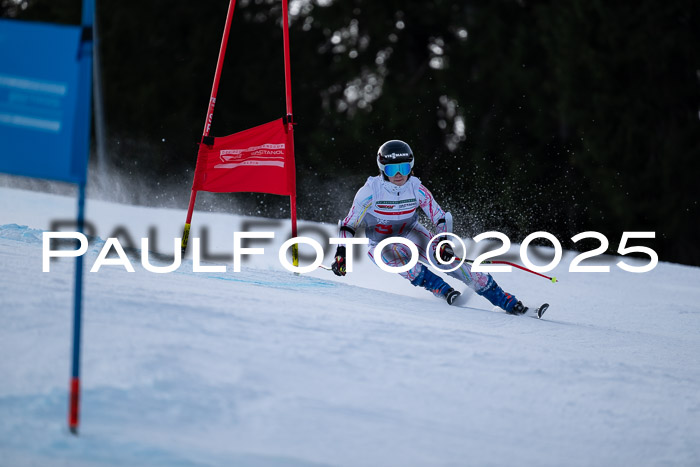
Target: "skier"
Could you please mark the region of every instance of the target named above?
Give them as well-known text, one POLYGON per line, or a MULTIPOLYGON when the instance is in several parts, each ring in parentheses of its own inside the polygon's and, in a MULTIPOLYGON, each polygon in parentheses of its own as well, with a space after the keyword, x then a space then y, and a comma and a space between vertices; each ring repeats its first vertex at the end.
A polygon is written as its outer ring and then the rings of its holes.
MULTIPOLYGON (((438 297, 444 298, 451 306, 460 294, 427 267, 426 247, 432 237, 429 231, 418 222, 418 206, 428 216, 438 235, 452 230, 452 216, 440 207, 431 194, 412 173, 414 162, 414 155, 408 144, 399 140, 390 140, 380 146, 377 156, 380 175, 369 178, 355 196, 353 204, 347 216, 339 224, 339 238, 352 238, 359 226, 364 226, 369 242, 368 254, 373 262, 382 261, 393 268, 408 264, 411 258, 411 252, 408 246, 397 243, 385 247, 379 260, 373 256, 375 246, 384 239, 390 237, 404 237, 415 244, 420 254, 419 262, 411 269, 400 274, 415 286, 423 287, 438 297)), ((512 314, 523 314, 528 310, 514 295, 504 292, 490 274, 471 271, 470 265, 465 262, 457 269, 446 274, 463 282, 494 305, 512 314)), ((340 277, 346 275, 346 245, 340 244, 337 249, 332 267, 333 272, 340 277)), ((440 257, 446 262, 455 256, 452 248, 446 243, 441 246, 440 257)), ((431 253, 436 259, 438 240, 431 243, 431 253)), ((442 269, 451 269, 450 265, 442 265, 434 259, 433 264, 442 269)))

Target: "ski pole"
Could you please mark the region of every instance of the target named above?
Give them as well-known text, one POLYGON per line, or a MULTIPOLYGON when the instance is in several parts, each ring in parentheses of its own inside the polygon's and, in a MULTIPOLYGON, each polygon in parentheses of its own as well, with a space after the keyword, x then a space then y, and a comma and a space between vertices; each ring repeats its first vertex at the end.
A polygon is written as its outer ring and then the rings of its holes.
MULTIPOLYGON (((496 260, 488 260, 481 263, 484 264, 500 264, 509 265, 525 271, 539 276, 547 279, 554 283, 558 282, 557 277, 550 277, 532 270, 520 265, 508 261, 496 260)), ((464 262, 472 263, 475 261, 467 258, 464 262)), ((460 258, 455 257, 456 260, 461 261, 460 258)))
MULTIPOLYGON (((554 277, 547 276, 512 262, 496 260, 492 261, 487 260, 482 262, 482 264, 500 264, 509 265, 539 276, 547 279, 554 283, 558 282, 558 278, 554 277)), ((321 264, 317 267, 327 270, 332 270, 332 267, 321 264)), ((464 261, 472 264, 474 260, 467 259, 464 261)), ((456 260, 461 261, 461 259, 455 257, 456 260)))

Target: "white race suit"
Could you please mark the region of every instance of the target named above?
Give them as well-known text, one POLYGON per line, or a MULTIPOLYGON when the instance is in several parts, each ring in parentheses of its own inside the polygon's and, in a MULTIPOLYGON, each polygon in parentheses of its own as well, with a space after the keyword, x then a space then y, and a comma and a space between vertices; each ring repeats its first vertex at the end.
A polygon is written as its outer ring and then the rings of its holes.
MULTIPOLYGON (((339 238, 352 238, 359 227, 364 227, 369 243, 368 255, 376 263, 377 259, 373 255, 376 244, 389 237, 405 237, 415 244, 420 254, 419 261, 412 269, 398 274, 412 282, 429 263, 425 253, 432 234, 418 222, 418 208, 422 209, 432 223, 436 234, 444 233, 446 228, 445 213, 428 190, 417 177, 411 176, 402 187, 385 180, 381 175, 368 178, 367 182, 356 194, 351 208, 348 214, 340 223, 339 238)), ((463 282, 477 292, 483 291, 489 281, 489 274, 473 272, 470 265, 465 262, 457 269, 446 274, 463 282)), ((395 242, 384 248, 381 254, 383 262, 393 268, 408 264, 411 258, 411 252, 408 246, 395 242)), ((452 269, 452 265, 442 265, 434 258, 438 241, 433 241, 431 247, 432 263, 441 270, 452 269)))

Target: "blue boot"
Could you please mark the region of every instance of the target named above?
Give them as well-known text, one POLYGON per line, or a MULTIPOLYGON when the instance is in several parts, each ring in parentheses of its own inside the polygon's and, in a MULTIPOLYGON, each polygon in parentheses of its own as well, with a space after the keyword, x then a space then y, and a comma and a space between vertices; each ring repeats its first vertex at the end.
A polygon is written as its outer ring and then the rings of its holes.
POLYGON ((521 314, 526 312, 527 308, 511 294, 504 292, 500 286, 489 275, 489 280, 486 286, 481 290, 476 293, 482 296, 494 305, 503 309, 508 313, 515 314, 521 314))
POLYGON ((460 294, 460 293, 451 288, 444 280, 430 271, 427 267, 423 266, 420 272, 412 282, 411 280, 412 285, 422 287, 431 292, 437 297, 444 298, 451 306, 460 294))

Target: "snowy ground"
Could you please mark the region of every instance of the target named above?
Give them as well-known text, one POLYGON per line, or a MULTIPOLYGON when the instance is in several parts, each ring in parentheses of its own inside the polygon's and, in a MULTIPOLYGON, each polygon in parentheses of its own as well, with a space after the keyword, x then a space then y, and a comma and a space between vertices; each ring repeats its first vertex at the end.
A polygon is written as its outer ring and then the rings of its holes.
MULTIPOLYGON (((611 266, 611 273, 569 273, 570 252, 553 274, 561 279, 556 285, 521 271, 494 274, 499 283, 527 303, 549 302, 551 307, 543 320, 499 314, 477 295, 455 309, 360 258, 356 273, 340 280, 326 270, 296 276, 281 269, 275 253, 289 231, 288 223, 195 212, 192 236, 202 236, 201 226, 207 227, 209 264, 227 265, 226 273, 193 273, 189 255, 175 274, 155 274, 145 271, 134 256, 135 274, 113 265, 85 275, 81 426, 78 438, 68 434, 66 424, 70 367, 73 259, 53 261, 50 273, 41 273, 41 231, 75 215, 75 199, 0 187, 0 376, 0 465, 310 466, 615 465, 699 465, 700 453, 700 269, 662 262, 650 273, 632 274, 615 267, 616 258, 600 259, 611 266), (265 245, 266 254, 244 263, 243 272, 231 272, 232 231, 241 230, 275 230, 277 238, 265 245)), ((156 231, 154 250, 165 254, 180 234, 185 212, 88 201, 87 217, 101 239, 127 232, 134 242, 156 231)), ((333 235, 333 226, 303 223, 309 236, 333 235)), ((85 257, 89 270, 101 246, 98 240, 85 257)))

